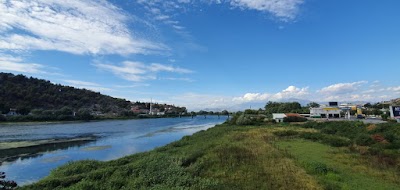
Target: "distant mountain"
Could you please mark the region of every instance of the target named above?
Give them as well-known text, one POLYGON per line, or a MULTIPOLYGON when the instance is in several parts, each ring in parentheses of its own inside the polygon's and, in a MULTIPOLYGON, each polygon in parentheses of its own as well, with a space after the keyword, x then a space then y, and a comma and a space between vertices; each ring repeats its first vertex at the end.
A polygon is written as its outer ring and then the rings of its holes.
POLYGON ((93 111, 97 111, 105 113, 110 112, 119 112, 129 110, 131 107, 131 102, 124 99, 115 98, 85 89, 78 89, 73 87, 60 85, 61 84, 54 84, 49 81, 40 79, 7 73, 0 73, 0 111, 3 113, 8 113, 12 109, 16 109, 19 114, 26 114, 35 109, 52 110, 58 110, 64 108, 68 108, 74 111, 84 108, 93 111))

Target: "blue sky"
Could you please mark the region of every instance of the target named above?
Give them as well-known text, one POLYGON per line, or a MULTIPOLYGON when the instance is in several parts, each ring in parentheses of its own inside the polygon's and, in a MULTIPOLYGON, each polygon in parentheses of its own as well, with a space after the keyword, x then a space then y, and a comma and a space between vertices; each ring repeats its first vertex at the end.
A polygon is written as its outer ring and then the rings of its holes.
POLYGON ((400 97, 400 81, 399 77, 400 53, 400 1, 394 0, 377 1, 369 0, 198 0, 134 0, 127 1, 77 0, 62 1, 54 0, 26 0, 16 1, 0 0, 0 71, 26 75, 46 79, 56 83, 94 90, 109 95, 135 101, 148 101, 152 98, 156 102, 187 106, 189 110, 210 109, 241 109, 269 101, 280 101, 299 99, 321 102, 330 101, 365 101, 376 102, 400 97))

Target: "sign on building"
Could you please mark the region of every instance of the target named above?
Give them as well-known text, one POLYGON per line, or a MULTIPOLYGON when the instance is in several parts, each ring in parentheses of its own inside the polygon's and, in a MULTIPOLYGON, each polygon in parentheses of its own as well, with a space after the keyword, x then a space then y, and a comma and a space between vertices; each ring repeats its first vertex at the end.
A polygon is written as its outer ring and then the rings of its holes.
POLYGON ((400 106, 390 106, 390 116, 393 118, 400 118, 400 106))

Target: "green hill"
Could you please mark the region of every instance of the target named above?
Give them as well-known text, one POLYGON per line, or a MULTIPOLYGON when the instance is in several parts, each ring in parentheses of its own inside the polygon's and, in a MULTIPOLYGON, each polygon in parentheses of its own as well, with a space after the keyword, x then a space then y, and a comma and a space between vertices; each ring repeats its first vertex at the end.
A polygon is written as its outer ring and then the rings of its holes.
POLYGON ((0 73, 0 111, 4 114, 8 113, 12 109, 16 109, 19 114, 25 115, 36 109, 51 110, 59 110, 63 108, 68 108, 77 111, 83 108, 95 111, 100 111, 105 113, 110 112, 119 112, 129 110, 131 106, 131 102, 123 99, 114 98, 109 96, 103 95, 99 93, 84 89, 78 89, 73 87, 60 85, 61 84, 54 84, 49 81, 30 77, 31 78, 21 75, 15 75, 8 73, 0 73))
MULTIPOLYGON (((47 80, 40 79, 7 73, 0 73, 0 117, 0 121, 29 121, 72 120, 85 120, 97 118, 132 117, 140 116, 140 114, 147 113, 150 107, 150 103, 136 102, 131 102, 126 100, 105 95, 89 90, 76 88, 59 84, 55 84, 47 80), (7 115, 5 118, 2 114, 7 115), (17 115, 12 117, 9 115, 17 115)), ((171 105, 154 103, 152 111, 161 112, 167 116, 180 114, 187 111, 185 107, 179 107, 171 105)))

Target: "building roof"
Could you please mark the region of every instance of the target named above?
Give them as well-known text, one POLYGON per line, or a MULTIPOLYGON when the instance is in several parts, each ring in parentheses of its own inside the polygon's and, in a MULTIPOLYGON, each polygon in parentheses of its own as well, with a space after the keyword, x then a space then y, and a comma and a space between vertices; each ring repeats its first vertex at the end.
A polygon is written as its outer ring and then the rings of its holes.
POLYGON ((286 113, 285 115, 288 117, 304 117, 300 115, 301 114, 295 113, 286 113))

